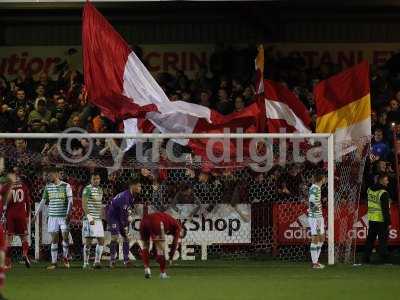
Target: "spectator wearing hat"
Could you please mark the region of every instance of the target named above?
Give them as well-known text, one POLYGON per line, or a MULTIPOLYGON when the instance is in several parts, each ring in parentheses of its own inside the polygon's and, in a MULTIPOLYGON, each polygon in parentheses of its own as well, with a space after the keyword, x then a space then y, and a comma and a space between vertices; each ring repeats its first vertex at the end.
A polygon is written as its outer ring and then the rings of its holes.
POLYGON ((52 116, 51 112, 47 109, 46 104, 46 100, 43 98, 38 98, 35 103, 35 108, 34 110, 30 112, 28 119, 28 124, 31 128, 33 132, 46 132, 52 116))

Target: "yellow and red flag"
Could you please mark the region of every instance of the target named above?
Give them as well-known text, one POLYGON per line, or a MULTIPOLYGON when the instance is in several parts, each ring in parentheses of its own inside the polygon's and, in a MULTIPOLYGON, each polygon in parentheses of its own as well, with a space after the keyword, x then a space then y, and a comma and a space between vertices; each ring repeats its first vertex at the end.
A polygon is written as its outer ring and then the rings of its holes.
POLYGON ((321 82, 315 86, 314 92, 317 114, 317 118, 316 133, 335 133, 336 143, 351 143, 360 140, 361 137, 371 136, 371 112, 370 93, 369 70, 369 65, 366 60, 344 71, 321 82))

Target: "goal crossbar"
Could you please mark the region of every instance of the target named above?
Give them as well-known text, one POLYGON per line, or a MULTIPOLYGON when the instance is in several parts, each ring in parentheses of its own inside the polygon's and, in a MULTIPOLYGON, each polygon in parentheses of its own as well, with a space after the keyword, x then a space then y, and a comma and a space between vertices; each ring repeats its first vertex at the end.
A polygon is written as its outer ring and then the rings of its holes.
POLYGON ((241 138, 245 139, 258 138, 284 138, 289 139, 320 138, 328 138, 333 135, 324 133, 312 134, 290 133, 211 133, 148 133, 138 133, 134 134, 126 133, 0 133, 0 139, 80 139, 84 138, 107 139, 221 139, 234 139, 241 138))

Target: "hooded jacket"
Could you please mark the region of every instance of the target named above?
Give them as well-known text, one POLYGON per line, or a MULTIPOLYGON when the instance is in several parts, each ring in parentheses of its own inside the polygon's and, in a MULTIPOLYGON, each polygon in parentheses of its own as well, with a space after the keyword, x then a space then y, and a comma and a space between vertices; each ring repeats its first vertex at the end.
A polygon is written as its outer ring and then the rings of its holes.
POLYGON ((42 113, 41 114, 38 110, 38 102, 41 100, 46 100, 42 98, 37 98, 35 102, 35 110, 31 111, 28 118, 28 124, 30 125, 35 121, 46 121, 48 124, 50 121, 51 117, 51 113, 46 107, 46 110, 42 113))

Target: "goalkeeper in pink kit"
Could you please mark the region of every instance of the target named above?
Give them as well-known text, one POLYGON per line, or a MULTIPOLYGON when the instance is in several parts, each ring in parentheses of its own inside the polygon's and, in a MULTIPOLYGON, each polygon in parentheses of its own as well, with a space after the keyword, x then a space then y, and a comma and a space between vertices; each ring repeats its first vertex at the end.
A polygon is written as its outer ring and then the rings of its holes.
POLYGON ((149 266, 149 249, 150 239, 152 239, 157 251, 156 261, 160 264, 160 278, 164 279, 168 278, 166 271, 165 246, 165 235, 173 235, 173 243, 169 254, 169 258, 171 261, 177 249, 182 227, 180 222, 172 217, 168 214, 160 212, 156 212, 148 215, 144 215, 140 225, 140 233, 143 244, 142 255, 145 271, 145 278, 151 278, 151 272, 149 266))

